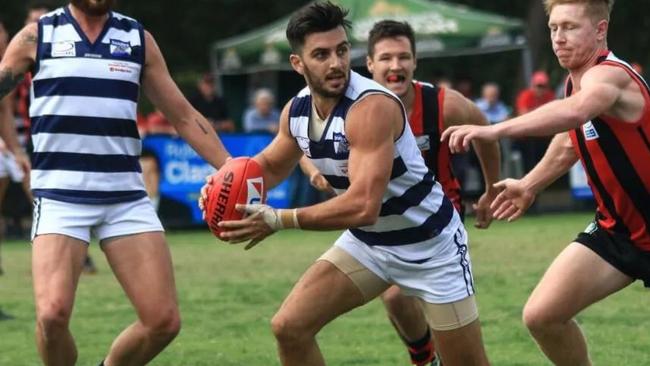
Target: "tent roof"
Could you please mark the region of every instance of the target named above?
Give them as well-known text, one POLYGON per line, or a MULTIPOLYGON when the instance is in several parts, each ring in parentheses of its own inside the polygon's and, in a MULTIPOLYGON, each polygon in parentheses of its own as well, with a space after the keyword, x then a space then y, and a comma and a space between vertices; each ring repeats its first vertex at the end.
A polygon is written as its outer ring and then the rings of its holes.
MULTIPOLYGON (((416 32, 418 58, 466 54, 475 54, 523 48, 526 42, 523 33, 523 25, 521 21, 481 11, 474 10, 464 6, 437 1, 415 0, 335 0, 334 2, 349 10, 349 18, 354 26, 349 32, 349 37, 353 46, 352 55, 353 60, 362 60, 366 53, 365 47, 369 31, 376 22, 383 19, 391 19, 409 22, 416 32)), ((288 59, 290 48, 285 37, 285 31, 289 16, 241 35, 216 42, 212 47, 212 58, 216 68, 222 73, 245 73, 257 70, 277 70, 289 68, 288 59)))

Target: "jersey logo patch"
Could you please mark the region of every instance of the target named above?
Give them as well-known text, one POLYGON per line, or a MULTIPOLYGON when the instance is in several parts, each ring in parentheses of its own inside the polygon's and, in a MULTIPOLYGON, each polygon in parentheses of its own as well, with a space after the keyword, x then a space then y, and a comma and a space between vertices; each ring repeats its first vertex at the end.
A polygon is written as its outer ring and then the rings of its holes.
POLYGON ((52 43, 51 55, 54 59, 54 57, 76 57, 76 47, 74 41, 61 41, 59 42, 52 43))
POLYGON ((430 136, 428 135, 423 135, 421 136, 416 136, 416 142, 418 147, 420 151, 426 151, 430 150, 431 146, 430 145, 430 136))
POLYGON ((296 138, 298 145, 303 152, 307 157, 311 157, 310 148, 310 139, 305 137, 297 136, 296 138))
POLYGON ((333 134, 334 148, 335 153, 339 154, 348 152, 349 150, 349 144, 344 134, 342 133, 334 132, 333 134))
POLYGON ((582 126, 584 136, 586 140, 594 140, 599 138, 599 136, 595 127, 591 121, 589 121, 582 126))
POLYGON ((110 52, 112 56, 121 57, 126 57, 131 56, 132 50, 130 42, 126 42, 114 39, 110 39, 110 52))

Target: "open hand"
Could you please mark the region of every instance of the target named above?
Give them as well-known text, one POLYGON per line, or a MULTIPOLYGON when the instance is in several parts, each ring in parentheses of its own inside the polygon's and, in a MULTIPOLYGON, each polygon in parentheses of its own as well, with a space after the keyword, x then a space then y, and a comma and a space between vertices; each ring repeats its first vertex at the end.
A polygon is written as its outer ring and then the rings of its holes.
POLYGON ((515 220, 522 216, 535 200, 535 193, 524 186, 521 180, 511 179, 505 179, 495 184, 494 187, 501 190, 490 206, 494 211, 494 217, 499 220, 507 219, 510 222, 515 220))
POLYGON ((468 151, 472 140, 493 141, 497 140, 498 136, 494 130, 494 126, 462 125, 458 126, 450 126, 444 130, 441 136, 441 141, 448 140, 449 147, 452 153, 460 153, 468 151))

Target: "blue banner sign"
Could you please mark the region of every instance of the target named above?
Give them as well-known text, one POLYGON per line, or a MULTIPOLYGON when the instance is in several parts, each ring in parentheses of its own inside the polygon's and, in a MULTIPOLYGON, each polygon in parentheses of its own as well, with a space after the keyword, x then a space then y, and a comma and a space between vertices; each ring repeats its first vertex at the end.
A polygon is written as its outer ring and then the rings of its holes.
MULTIPOLYGON (((199 192, 205 181, 205 177, 215 172, 215 169, 199 156, 185 141, 178 137, 167 135, 149 135, 143 139, 143 151, 148 151, 156 156, 160 172, 160 179, 159 190, 160 194, 159 213, 163 221, 174 226, 186 224, 198 224, 202 223, 201 213, 197 205, 199 192)), ((233 157, 242 156, 254 156, 270 143, 273 136, 266 134, 225 134, 219 135, 226 148, 233 157)), ((293 183, 290 179, 285 181, 267 193, 267 203, 273 207, 286 208, 291 204, 291 191, 293 183)))
POLYGON ((577 162, 570 170, 569 173, 569 177, 572 196, 576 199, 593 199, 593 193, 588 183, 587 176, 581 163, 577 162))

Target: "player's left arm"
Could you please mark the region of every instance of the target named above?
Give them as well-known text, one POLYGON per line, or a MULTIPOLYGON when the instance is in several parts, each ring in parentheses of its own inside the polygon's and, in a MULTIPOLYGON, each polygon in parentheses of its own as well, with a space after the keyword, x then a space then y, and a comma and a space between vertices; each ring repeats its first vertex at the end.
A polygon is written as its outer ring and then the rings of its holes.
MULTIPOLYGON (((599 65, 591 68, 583 75, 579 91, 567 98, 550 102, 526 114, 495 125, 483 127, 458 126, 447 129, 443 134, 442 139, 449 139, 450 148, 455 152, 467 150, 470 142, 475 139, 486 140, 495 140, 502 137, 551 136, 561 132, 573 130, 596 116, 616 111, 615 107, 620 100, 623 93, 631 81, 630 77, 622 68, 603 65, 599 65)), ((643 109, 641 104, 639 112, 643 109)))
MULTIPOLYGON (((499 180, 500 170, 500 151, 498 141, 473 140, 472 143, 480 164, 484 179, 485 191, 474 208, 476 211, 476 222, 475 226, 479 228, 487 228, 490 224, 492 220, 490 205, 496 196, 497 190, 492 186, 499 180)), ((469 125, 482 126, 488 126, 489 124, 486 118, 477 106, 458 92, 450 89, 445 89, 443 109, 443 121, 445 129, 451 126, 469 125)))
POLYGON ((171 77, 161 52, 152 35, 145 31, 145 43, 146 57, 142 81, 144 92, 152 103, 163 113, 176 129, 180 136, 184 138, 205 160, 215 167, 220 168, 229 156, 229 154, 208 121, 197 111, 191 105, 179 89, 171 77))

